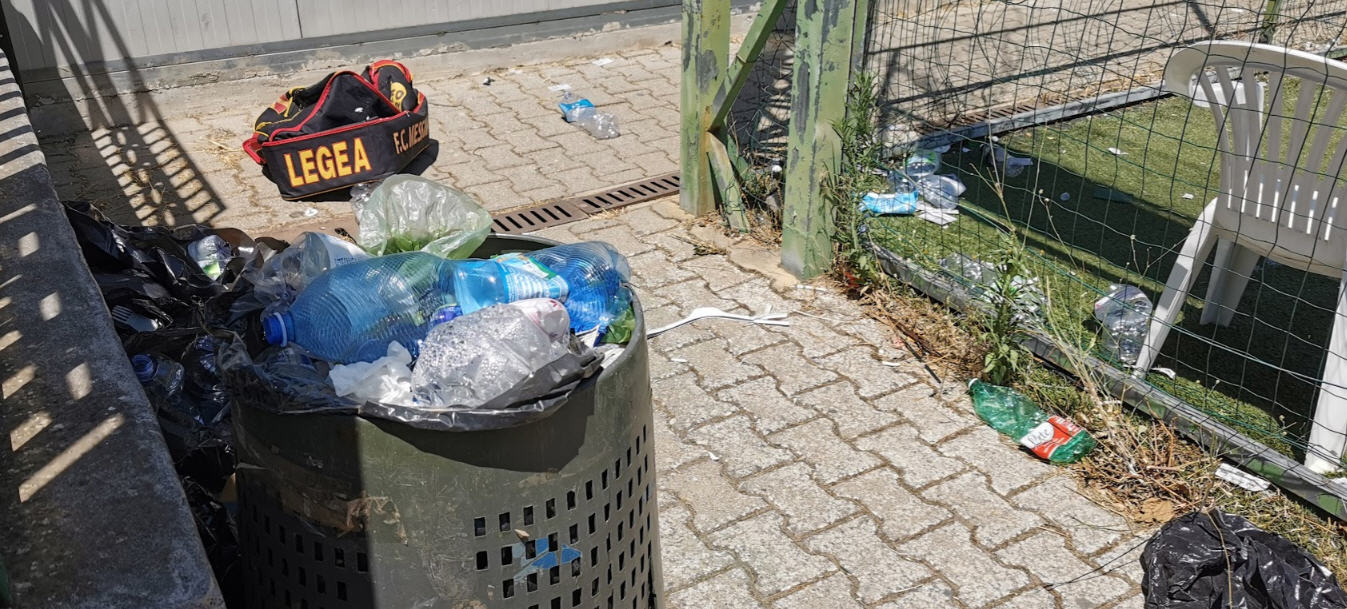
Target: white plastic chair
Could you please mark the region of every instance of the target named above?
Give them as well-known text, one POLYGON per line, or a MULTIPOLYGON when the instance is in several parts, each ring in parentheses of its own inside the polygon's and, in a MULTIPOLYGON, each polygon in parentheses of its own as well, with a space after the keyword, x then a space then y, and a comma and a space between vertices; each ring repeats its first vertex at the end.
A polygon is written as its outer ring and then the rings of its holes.
POLYGON ((1192 97, 1211 110, 1219 133, 1220 194, 1205 207, 1183 245, 1157 306, 1136 369, 1139 375, 1150 369, 1209 252, 1217 249, 1201 323, 1229 324, 1252 271, 1261 257, 1340 280, 1339 297, 1310 437, 1306 465, 1322 474, 1337 470, 1347 442, 1347 290, 1347 212, 1346 189, 1339 178, 1347 155, 1347 130, 1342 127, 1347 106, 1347 64, 1278 46, 1228 41, 1197 43, 1174 54, 1166 66, 1163 85, 1171 92, 1192 97), (1266 74, 1266 86, 1257 85, 1259 74, 1266 74))

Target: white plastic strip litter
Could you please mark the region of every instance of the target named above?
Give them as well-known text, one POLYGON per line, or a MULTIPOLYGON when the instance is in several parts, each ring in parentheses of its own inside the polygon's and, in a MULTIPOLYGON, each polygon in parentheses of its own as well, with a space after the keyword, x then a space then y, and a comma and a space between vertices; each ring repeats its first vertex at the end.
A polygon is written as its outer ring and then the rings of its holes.
POLYGON ((1271 484, 1269 481, 1256 475, 1245 472, 1229 464, 1222 462, 1215 473, 1216 477, 1246 490, 1253 492, 1262 492, 1268 490, 1271 484))
POLYGON ((787 317, 787 313, 769 314, 753 316, 729 313, 714 307, 700 307, 695 309, 685 318, 647 332, 647 338, 652 338, 673 329, 700 319, 709 318, 721 318, 747 322, 760 325, 789 326, 790 322, 783 320, 787 317))

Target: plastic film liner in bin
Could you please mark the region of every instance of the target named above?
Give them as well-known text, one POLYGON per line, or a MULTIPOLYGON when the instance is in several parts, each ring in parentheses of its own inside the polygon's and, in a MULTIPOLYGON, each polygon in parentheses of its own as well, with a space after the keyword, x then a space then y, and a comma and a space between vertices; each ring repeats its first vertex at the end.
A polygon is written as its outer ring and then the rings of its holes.
POLYGON ((277 356, 279 349, 274 348, 262 353, 255 361, 243 339, 234 339, 220 354, 220 366, 228 384, 233 388, 246 387, 253 407, 278 414, 312 414, 353 415, 396 422, 427 430, 458 432, 511 428, 547 417, 564 404, 573 390, 598 370, 602 359, 591 349, 578 345, 498 397, 478 407, 450 407, 432 408, 413 405, 399 405, 357 400, 336 395, 331 384, 327 382, 327 365, 314 359, 297 365, 292 360, 285 367, 268 365, 268 355, 277 356))

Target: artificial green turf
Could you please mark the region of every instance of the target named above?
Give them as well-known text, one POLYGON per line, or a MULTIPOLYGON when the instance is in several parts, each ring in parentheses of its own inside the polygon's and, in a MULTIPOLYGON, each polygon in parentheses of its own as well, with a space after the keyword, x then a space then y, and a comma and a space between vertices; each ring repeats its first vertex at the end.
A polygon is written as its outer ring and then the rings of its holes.
MULTIPOLYGON (((1086 348, 1099 343, 1099 329, 1092 316, 1092 304, 1113 282, 1138 285, 1157 301, 1179 248, 1200 211, 1216 194, 1219 158, 1214 152, 1216 133, 1210 112, 1180 98, 1168 98, 1077 120, 1018 131, 1000 139, 1012 153, 1036 161, 1022 175, 1004 179, 1004 203, 994 187, 992 170, 983 161, 981 142, 956 143, 944 157, 944 172, 956 173, 967 186, 960 219, 945 229, 911 216, 870 220, 872 232, 882 244, 931 266, 954 252, 986 260, 1003 245, 1006 229, 1013 226, 1031 254, 1031 266, 1049 294, 1049 331, 1086 348)), ((1289 455, 1300 458, 1317 392, 1313 381, 1321 374, 1336 298, 1337 280, 1266 262, 1257 268, 1230 327, 1198 326, 1209 268, 1203 271, 1156 365, 1175 369, 1175 381, 1153 372, 1148 380, 1289 455)))

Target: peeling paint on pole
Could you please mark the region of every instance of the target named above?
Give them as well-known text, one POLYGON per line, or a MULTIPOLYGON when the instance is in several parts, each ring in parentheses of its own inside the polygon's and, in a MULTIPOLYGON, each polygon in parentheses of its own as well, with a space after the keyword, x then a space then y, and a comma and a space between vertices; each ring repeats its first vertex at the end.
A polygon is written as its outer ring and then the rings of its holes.
POLYGON ((852 51, 858 13, 858 0, 804 0, 798 4, 796 49, 788 149, 782 244, 782 265, 798 277, 810 277, 826 271, 833 263, 833 212, 822 188, 840 164, 841 144, 833 126, 844 117, 852 64, 852 51))

